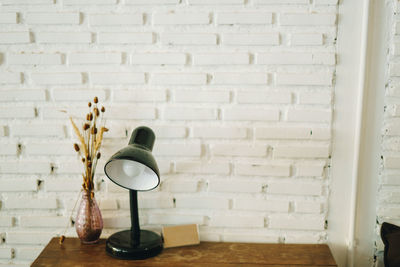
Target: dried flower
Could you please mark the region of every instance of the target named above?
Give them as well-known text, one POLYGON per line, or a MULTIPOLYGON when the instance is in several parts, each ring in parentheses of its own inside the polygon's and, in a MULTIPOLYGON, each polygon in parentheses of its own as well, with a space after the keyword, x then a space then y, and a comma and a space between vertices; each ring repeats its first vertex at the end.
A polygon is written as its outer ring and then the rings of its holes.
POLYGON ((84 172, 82 173, 83 181, 82 188, 93 196, 94 185, 93 180, 98 161, 101 157, 100 149, 103 137, 103 133, 108 131, 108 129, 104 127, 103 120, 103 116, 99 117, 100 113, 106 112, 103 106, 98 106, 99 100, 97 96, 93 98, 93 102, 88 102, 89 111, 84 118, 86 119, 83 124, 82 128, 78 128, 71 117, 70 119, 75 133, 79 140, 80 141, 74 144, 74 149, 80 154, 80 158, 84 165, 84 172))
POLYGON ((105 107, 103 105, 101 108, 101 112, 104 113, 105 111, 105 107))
POLYGON ((79 139, 84 150, 85 155, 89 154, 88 153, 88 151, 87 151, 84 137, 83 137, 78 128, 70 116, 70 120, 73 127, 73 129, 75 133, 79 139))
POLYGON ((80 151, 80 148, 78 144, 76 143, 75 142, 74 147, 75 151, 78 152, 80 151))
POLYGON ((108 131, 108 129, 104 127, 101 127, 99 135, 98 135, 96 140, 95 143, 96 144, 95 147, 95 151, 98 151, 101 145, 103 137, 103 133, 107 131, 108 131))

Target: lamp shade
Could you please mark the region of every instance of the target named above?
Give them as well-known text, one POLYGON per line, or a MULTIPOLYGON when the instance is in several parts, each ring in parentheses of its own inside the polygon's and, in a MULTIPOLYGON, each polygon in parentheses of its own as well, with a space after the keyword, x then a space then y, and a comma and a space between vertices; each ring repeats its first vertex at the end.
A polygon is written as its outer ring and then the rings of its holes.
POLYGON ((142 126, 135 129, 132 133, 128 146, 120 150, 111 157, 105 165, 104 169, 105 173, 109 179, 118 185, 127 189, 139 191, 145 191, 153 189, 158 186, 159 182, 160 182, 158 166, 151 152, 155 141, 155 134, 150 128, 142 126))

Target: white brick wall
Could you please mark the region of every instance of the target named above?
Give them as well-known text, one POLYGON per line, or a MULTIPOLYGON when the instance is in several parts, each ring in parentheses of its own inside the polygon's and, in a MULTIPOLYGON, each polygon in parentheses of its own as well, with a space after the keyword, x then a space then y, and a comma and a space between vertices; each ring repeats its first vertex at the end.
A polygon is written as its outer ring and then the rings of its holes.
MULTIPOLYGON (((399 83, 398 79, 399 73, 399 67, 398 62, 399 56, 398 43, 397 39, 399 35, 399 17, 392 15, 388 24, 389 26, 387 30, 389 39, 386 45, 388 49, 386 65, 387 66, 386 73, 384 104, 385 108, 383 118, 381 136, 380 135, 381 146, 380 157, 381 157, 379 174, 377 186, 378 190, 377 194, 376 221, 376 246, 378 250, 383 250, 383 244, 379 236, 379 232, 382 222, 388 222, 399 225, 400 213, 399 191, 400 187, 399 174, 400 176, 400 148, 399 144, 400 130, 399 112, 398 108, 399 102, 399 83)), ((400 6, 398 1, 388 1, 387 10, 388 14, 396 14, 400 6)))
POLYGON ((161 33, 160 35, 161 39, 161 43, 164 45, 216 45, 217 43, 217 36, 216 34, 204 33, 198 32, 200 33, 161 33))
POLYGON ((322 45, 324 42, 324 35, 320 33, 293 33, 291 36, 291 45, 294 46, 315 46, 322 45))
POLYGON ((217 23, 222 25, 227 24, 251 24, 249 25, 256 24, 267 25, 272 23, 272 13, 252 12, 222 12, 216 14, 217 18, 217 23))
POLYGON ((118 14, 97 14, 89 15, 88 20, 89 18, 89 24, 93 26, 113 26, 134 25, 141 25, 143 22, 143 18, 142 14, 127 14, 122 13, 118 14))
POLYGON ((67 13, 62 12, 58 13, 48 13, 50 12, 43 13, 39 13, 27 12, 25 18, 25 22, 28 24, 32 24, 32 25, 36 24, 51 25, 62 25, 64 24, 75 25, 79 24, 79 12, 67 13))
MULTIPOLYGON (((75 233, 68 217, 81 185, 81 165, 73 150, 74 135, 66 115, 58 110, 67 110, 82 118, 87 102, 97 95, 107 108, 107 124, 110 130, 105 136, 102 159, 97 169, 96 196, 102 211, 107 234, 130 226, 128 192, 115 185, 105 177, 102 169, 107 158, 128 142, 131 131, 139 125, 148 125, 155 131, 157 138, 154 150, 162 175, 160 187, 153 191, 139 194, 141 225, 158 229, 163 225, 199 223, 201 240, 247 242, 325 243, 326 239, 325 219, 328 205, 331 128, 336 59, 335 48, 337 13, 337 0, 123 0, 0 0, 0 235, 6 239, 0 243, 0 265, 29 265, 52 236, 60 235, 67 223, 69 236, 75 233)), ((386 125, 388 142, 397 143, 399 109, 394 101, 386 125)), ((399 196, 390 190, 400 185, 399 178, 386 172, 383 180, 391 193, 384 199, 393 206, 398 204, 399 196)), ((386 167, 397 174, 400 154, 392 150, 384 155, 386 167)), ((392 82, 388 94, 394 97, 400 95, 397 83, 392 82)), ((398 209, 388 209, 381 214, 387 214, 398 209)), ((393 74, 399 73, 393 64, 393 74)))

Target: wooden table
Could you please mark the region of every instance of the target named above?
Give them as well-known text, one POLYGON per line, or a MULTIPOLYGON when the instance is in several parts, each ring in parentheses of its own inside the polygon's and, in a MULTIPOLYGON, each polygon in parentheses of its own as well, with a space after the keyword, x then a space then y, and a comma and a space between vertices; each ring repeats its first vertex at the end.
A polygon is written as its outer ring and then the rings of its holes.
POLYGON ((107 255, 105 251, 105 239, 101 239, 98 244, 90 245, 82 245, 78 238, 66 238, 62 246, 58 242, 59 238, 53 238, 41 253, 31 266, 88 266, 92 267, 97 266, 120 266, 169 267, 214 267, 218 266, 227 267, 252 267, 271 266, 275 267, 292 266, 290 267, 313 266, 320 267, 337 266, 327 245, 306 245, 284 244, 266 244, 201 242, 200 245, 166 249, 158 256, 144 260, 134 261, 121 260, 113 258, 107 255))

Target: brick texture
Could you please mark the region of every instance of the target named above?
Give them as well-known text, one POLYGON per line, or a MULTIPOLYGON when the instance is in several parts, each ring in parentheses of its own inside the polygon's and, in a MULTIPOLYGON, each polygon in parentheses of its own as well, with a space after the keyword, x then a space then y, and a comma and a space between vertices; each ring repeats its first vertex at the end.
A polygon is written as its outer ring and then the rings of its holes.
MULTIPOLYGON (((161 185, 151 192, 139 193, 140 218, 142 226, 160 230, 161 225, 196 223, 200 225, 201 240, 247 242, 326 243, 325 217, 328 211, 330 152, 336 58, 336 26, 338 18, 338 0, 26 0, 0 0, 0 238, 0 266, 28 266, 52 236, 60 235, 68 225, 67 236, 76 236, 69 215, 81 186, 81 165, 72 147, 76 139, 64 110, 83 118, 87 101, 97 95, 106 108, 107 125, 110 131, 106 133, 96 176, 96 196, 103 214, 105 228, 104 237, 118 229, 130 227, 128 192, 105 178, 103 167, 106 159, 128 142, 131 131, 138 126, 147 125, 156 132, 154 151, 161 173, 161 185)), ((396 174, 400 172, 400 150, 385 151, 383 179, 386 195, 384 201, 394 205, 400 202, 400 195, 395 193, 400 182, 396 174)), ((391 81, 388 91, 390 100, 384 135, 398 149, 400 105, 395 101, 400 95, 397 77, 391 81)), ((381 216, 400 217, 399 209, 384 209, 381 216)), ((399 76, 399 61, 393 58, 391 74, 399 76)))
POLYGON ((384 44, 387 50, 386 65, 387 66, 385 79, 386 88, 384 98, 384 109, 381 133, 381 136, 377 137, 381 144, 380 148, 379 177, 377 177, 376 208, 376 238, 375 249, 379 251, 383 250, 384 246, 379 235, 379 231, 383 222, 389 222, 398 225, 400 216, 400 201, 398 192, 400 188, 399 178, 400 170, 400 148, 397 142, 400 137, 399 102, 398 100, 399 92, 399 83, 398 76, 400 75, 399 56, 399 48, 397 39, 399 35, 399 19, 394 14, 399 11, 400 5, 398 1, 389 1, 386 7, 389 15, 387 31, 388 41, 384 44))

